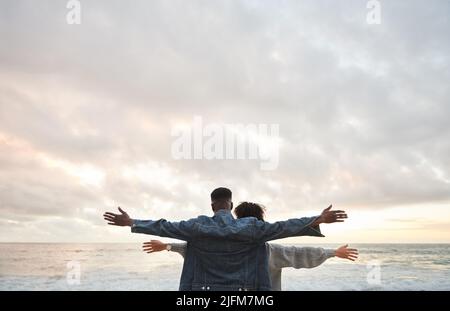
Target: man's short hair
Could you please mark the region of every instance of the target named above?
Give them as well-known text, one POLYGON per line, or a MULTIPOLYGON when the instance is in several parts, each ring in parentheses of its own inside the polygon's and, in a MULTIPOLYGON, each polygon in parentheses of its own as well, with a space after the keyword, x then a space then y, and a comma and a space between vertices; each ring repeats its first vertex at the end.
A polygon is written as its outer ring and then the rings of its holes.
POLYGON ((221 200, 225 200, 232 199, 232 192, 228 188, 220 187, 212 191, 211 196, 211 201, 213 202, 221 200))

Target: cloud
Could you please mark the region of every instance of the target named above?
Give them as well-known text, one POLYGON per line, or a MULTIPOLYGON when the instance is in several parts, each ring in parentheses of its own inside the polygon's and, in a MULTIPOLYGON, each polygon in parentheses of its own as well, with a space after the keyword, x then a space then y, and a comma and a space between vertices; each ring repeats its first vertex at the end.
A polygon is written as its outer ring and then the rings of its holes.
POLYGON ((233 188, 236 201, 251 200, 267 204, 271 215, 297 215, 303 211, 317 210, 332 202, 337 206, 377 211, 385 208, 419 203, 450 202, 450 169, 449 80, 450 40, 448 22, 449 1, 437 1, 430 4, 419 1, 382 2, 382 25, 366 24, 366 1, 351 1, 338 5, 329 1, 250 1, 228 2, 192 1, 137 1, 131 6, 119 1, 91 1, 82 3, 82 25, 65 24, 66 4, 53 1, 4 1, 0 6, 0 92, 0 208, 9 221, 33 223, 56 217, 68 217, 87 224, 83 229, 96 231, 101 223, 93 214, 118 205, 126 206, 135 215, 181 219, 210 212, 208 197, 214 187, 224 185, 233 188), (201 115, 205 123, 255 123, 280 124, 280 163, 275 171, 261 171, 259 162, 250 160, 174 160, 171 156, 171 127, 178 123, 191 123, 195 115, 201 115))

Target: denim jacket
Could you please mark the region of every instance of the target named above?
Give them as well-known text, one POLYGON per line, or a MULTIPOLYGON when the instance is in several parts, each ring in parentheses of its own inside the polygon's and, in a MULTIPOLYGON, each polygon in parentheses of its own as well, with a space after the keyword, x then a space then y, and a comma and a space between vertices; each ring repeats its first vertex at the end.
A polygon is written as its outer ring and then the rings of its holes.
MULTIPOLYGON (((318 266, 325 262, 328 259, 335 256, 335 249, 326 249, 319 247, 305 247, 289 246, 272 243, 265 243, 269 258, 269 270, 273 291, 281 291, 281 281, 282 269, 290 267, 298 269, 303 268, 313 268, 318 266)), ((187 243, 183 242, 184 243, 170 243, 171 251, 178 253, 184 258, 187 250, 187 243)))
POLYGON ((179 289, 196 291, 203 290, 227 291, 248 290, 264 290, 269 291, 272 287, 269 272, 269 259, 265 243, 267 241, 293 236, 307 235, 312 236, 322 236, 319 227, 314 228, 309 227, 317 217, 307 217, 272 223, 264 222, 252 217, 235 219, 228 210, 219 210, 213 217, 203 216, 180 222, 169 222, 163 219, 155 221, 151 220, 133 220, 132 232, 149 234, 183 240, 189 243, 184 262, 179 289))

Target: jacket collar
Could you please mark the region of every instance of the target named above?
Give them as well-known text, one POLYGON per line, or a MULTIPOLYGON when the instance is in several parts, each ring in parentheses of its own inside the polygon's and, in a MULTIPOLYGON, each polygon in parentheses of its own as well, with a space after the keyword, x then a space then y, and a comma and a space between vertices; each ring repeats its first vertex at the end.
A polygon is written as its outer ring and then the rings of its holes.
POLYGON ((231 210, 221 209, 219 210, 215 212, 214 211, 214 215, 230 214, 231 214, 231 210))

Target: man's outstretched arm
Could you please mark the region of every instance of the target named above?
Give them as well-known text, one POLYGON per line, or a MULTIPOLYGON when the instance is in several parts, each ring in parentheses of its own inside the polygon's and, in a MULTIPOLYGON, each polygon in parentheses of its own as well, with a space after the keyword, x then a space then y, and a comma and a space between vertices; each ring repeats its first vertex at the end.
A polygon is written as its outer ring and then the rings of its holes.
POLYGON ((139 220, 133 219, 124 211, 119 206, 118 209, 121 214, 115 214, 107 211, 103 216, 109 225, 122 226, 126 226, 131 227, 131 231, 134 233, 142 233, 146 234, 173 238, 187 241, 192 237, 194 224, 193 220, 177 222, 169 222, 164 219, 156 220, 139 220))
POLYGON ((315 236, 324 237, 320 230, 320 224, 325 223, 343 222, 347 217, 345 211, 337 210, 339 211, 331 211, 332 205, 331 205, 323 211, 320 216, 299 218, 286 220, 273 223, 269 223, 261 221, 257 223, 256 235, 255 238, 260 240, 267 241, 279 239, 294 236, 315 236))

